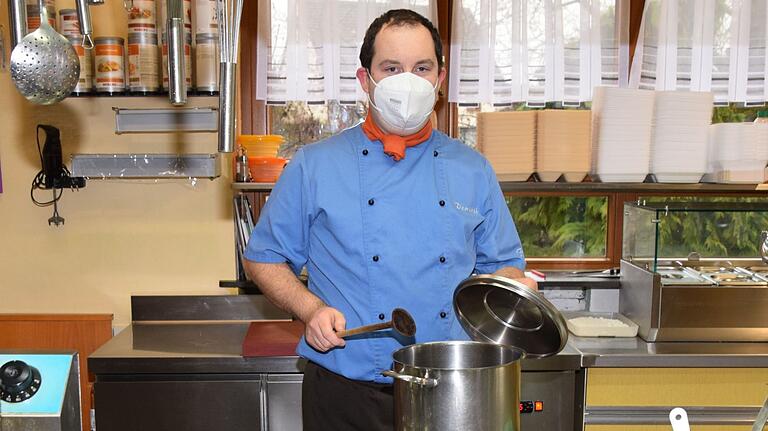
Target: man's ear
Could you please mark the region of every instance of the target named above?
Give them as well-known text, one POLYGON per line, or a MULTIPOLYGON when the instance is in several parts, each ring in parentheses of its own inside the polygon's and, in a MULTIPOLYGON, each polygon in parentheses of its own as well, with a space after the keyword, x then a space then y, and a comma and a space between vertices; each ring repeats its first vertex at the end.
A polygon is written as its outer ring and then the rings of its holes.
POLYGON ((356 76, 364 92, 369 93, 369 89, 368 70, 363 67, 359 67, 356 72, 356 76))

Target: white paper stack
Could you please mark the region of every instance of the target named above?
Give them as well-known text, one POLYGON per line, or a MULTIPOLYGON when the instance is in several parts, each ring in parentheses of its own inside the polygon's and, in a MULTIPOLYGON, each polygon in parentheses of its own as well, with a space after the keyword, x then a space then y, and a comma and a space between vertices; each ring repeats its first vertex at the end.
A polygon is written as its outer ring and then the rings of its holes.
POLYGON ((541 181, 556 181, 562 174, 568 182, 581 182, 590 170, 591 156, 591 112, 587 110, 538 110, 536 150, 536 171, 541 181))
POLYGON ((707 170, 707 151, 709 126, 711 122, 713 103, 713 94, 708 92, 660 91, 655 93, 655 102, 650 163, 650 172, 654 174, 658 182, 681 183, 698 183, 707 170))
POLYGON ((488 159, 495 171, 499 180, 504 181, 525 181, 535 170, 536 111, 531 111, 513 112, 484 112, 478 114, 477 123, 477 148, 488 159))
POLYGON ((765 167, 768 160, 768 125, 748 123, 723 123, 710 125, 709 142, 709 170, 705 179, 712 182, 727 183, 760 183, 765 181, 765 167))
POLYGON ((595 87, 592 105, 592 171, 602 182, 642 182, 648 173, 649 166, 654 98, 654 91, 609 87, 595 87))

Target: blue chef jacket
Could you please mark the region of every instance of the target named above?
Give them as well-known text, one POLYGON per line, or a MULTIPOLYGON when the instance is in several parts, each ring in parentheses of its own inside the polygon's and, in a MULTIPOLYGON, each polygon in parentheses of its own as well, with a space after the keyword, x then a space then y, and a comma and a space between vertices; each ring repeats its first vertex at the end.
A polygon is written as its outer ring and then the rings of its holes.
POLYGON ((298 354, 334 372, 355 380, 391 382, 379 372, 391 368, 393 352, 406 344, 468 338, 456 318, 452 305, 452 293, 459 283, 473 273, 492 273, 505 265, 524 269, 524 258, 518 234, 493 171, 486 159, 469 147, 437 131, 427 141, 406 150, 406 157, 397 163, 383 152, 381 142, 368 140, 360 125, 298 151, 285 169, 270 196, 249 241, 245 256, 248 260, 265 263, 288 263, 296 274, 306 265, 309 281, 309 290, 345 316, 347 328, 390 320, 392 308, 404 308, 414 317, 417 330, 414 338, 404 338, 390 330, 347 338, 346 346, 323 353, 316 351, 302 339, 297 349, 298 354))

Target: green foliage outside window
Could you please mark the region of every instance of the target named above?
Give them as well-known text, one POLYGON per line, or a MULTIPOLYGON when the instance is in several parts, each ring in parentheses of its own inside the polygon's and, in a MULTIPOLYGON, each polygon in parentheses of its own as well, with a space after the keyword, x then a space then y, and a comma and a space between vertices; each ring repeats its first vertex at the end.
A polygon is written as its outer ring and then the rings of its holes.
POLYGON ((730 105, 714 107, 713 112, 712 123, 747 122, 754 121, 758 112, 765 109, 765 107, 743 107, 733 104, 730 105))
POLYGON ((528 197, 508 196, 507 201, 508 207, 513 216, 527 257, 604 257, 606 252, 607 197, 575 197, 565 196, 543 197, 528 197))
MULTIPOLYGON (((685 257, 692 252, 697 252, 703 257, 759 257, 759 240, 761 231, 768 230, 768 212, 755 211, 751 212, 710 211, 700 212, 687 211, 685 212, 671 212, 660 217, 658 228, 659 258, 685 257)), ((714 203, 743 202, 753 202, 768 204, 768 198, 758 197, 673 197, 657 198, 643 198, 650 202, 709 202, 714 203)), ((719 206, 727 209, 727 204, 719 206)))

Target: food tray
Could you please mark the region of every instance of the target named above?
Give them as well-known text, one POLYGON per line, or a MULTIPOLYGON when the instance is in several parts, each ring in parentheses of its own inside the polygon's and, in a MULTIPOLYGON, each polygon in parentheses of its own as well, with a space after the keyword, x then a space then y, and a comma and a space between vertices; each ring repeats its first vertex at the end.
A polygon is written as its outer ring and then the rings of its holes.
POLYGON ((636 337, 638 330, 638 325, 620 313, 608 312, 593 312, 578 311, 574 312, 562 312, 563 316, 566 320, 567 326, 570 332, 577 336, 588 337, 636 337), (593 326, 586 326, 581 324, 575 323, 570 320, 579 317, 591 317, 618 320, 629 326, 623 327, 614 327, 605 325, 593 326))

